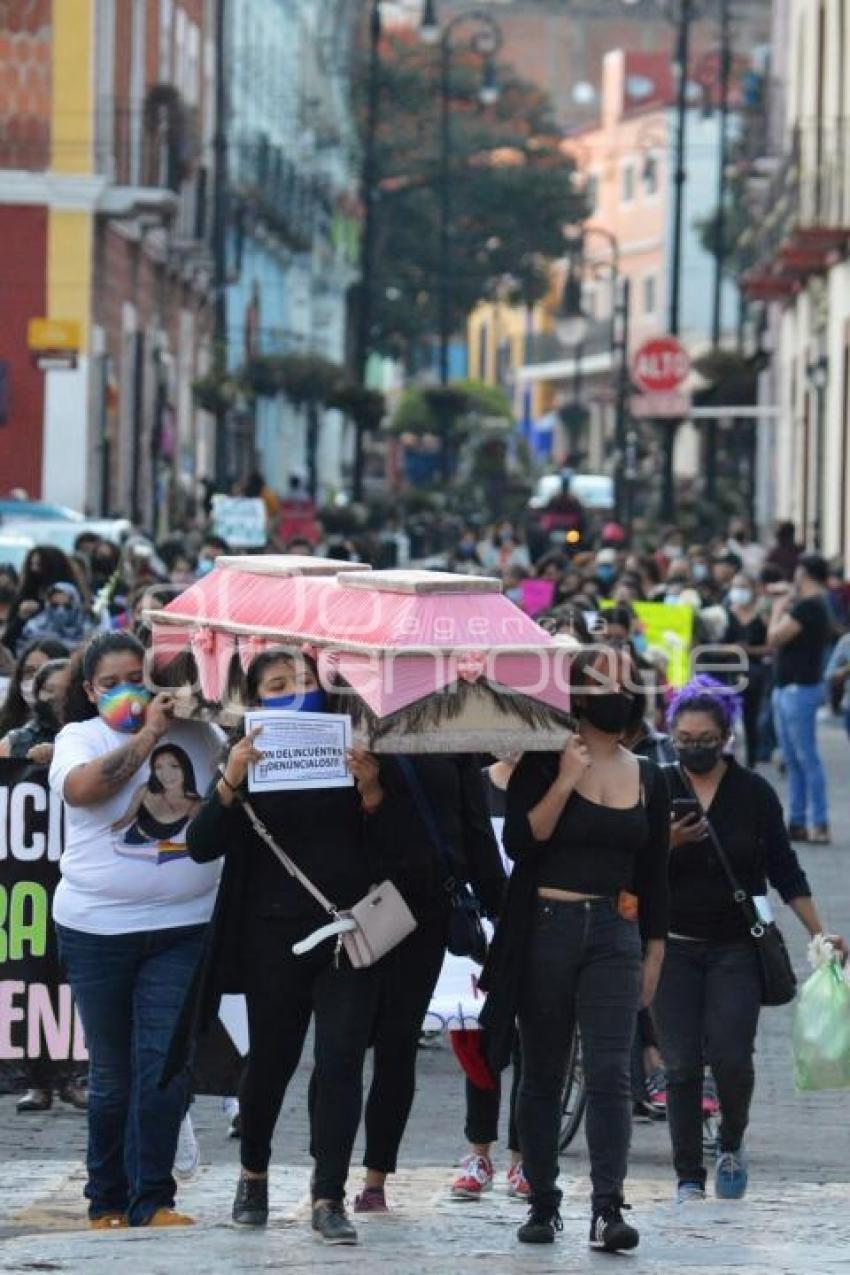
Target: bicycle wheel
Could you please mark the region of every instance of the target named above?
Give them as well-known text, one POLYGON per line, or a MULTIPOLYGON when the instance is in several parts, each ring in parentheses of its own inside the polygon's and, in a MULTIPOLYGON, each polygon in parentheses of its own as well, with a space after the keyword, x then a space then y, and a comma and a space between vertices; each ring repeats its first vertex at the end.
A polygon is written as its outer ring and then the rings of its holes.
POLYGON ((584 1114, 586 1103, 586 1090, 578 1028, 575 1028, 571 1044, 562 1103, 559 1145, 559 1149, 562 1153, 569 1147, 580 1127, 584 1114))

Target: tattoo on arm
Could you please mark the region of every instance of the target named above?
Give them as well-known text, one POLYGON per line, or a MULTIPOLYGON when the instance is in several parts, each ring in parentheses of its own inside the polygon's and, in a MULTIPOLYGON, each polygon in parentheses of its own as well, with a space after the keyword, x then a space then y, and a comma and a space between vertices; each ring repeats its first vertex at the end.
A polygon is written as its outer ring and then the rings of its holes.
POLYGON ((137 772, 149 755, 143 739, 139 737, 105 757, 100 764, 101 779, 108 787, 117 789, 137 772))

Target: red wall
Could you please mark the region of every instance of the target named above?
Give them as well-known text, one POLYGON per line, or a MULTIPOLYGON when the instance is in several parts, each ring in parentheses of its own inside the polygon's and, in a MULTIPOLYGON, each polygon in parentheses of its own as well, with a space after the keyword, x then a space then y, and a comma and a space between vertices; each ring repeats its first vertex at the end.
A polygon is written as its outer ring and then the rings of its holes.
POLYGON ((27 345, 27 324, 30 318, 46 316, 47 210, 40 206, 0 206, 0 359, 9 365, 9 409, 6 424, 0 426, 0 495, 5 495, 12 487, 21 486, 33 497, 41 494, 42 451, 44 408, 44 374, 33 367, 27 345))

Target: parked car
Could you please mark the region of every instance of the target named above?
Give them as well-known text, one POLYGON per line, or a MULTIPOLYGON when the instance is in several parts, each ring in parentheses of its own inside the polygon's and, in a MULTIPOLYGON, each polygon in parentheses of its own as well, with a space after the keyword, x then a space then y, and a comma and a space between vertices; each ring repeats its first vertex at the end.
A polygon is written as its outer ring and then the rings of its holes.
POLYGON ((0 500, 0 521, 3 525, 14 522, 40 520, 78 522, 84 521, 84 515, 67 507, 35 500, 4 498, 0 500))

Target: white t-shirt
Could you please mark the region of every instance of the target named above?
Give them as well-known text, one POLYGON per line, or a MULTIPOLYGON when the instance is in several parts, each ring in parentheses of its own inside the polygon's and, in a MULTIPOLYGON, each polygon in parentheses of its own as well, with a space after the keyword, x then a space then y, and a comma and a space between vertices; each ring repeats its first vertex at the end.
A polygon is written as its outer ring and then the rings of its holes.
MULTIPOLYGON (((216 730, 199 723, 175 722, 144 764, 123 789, 109 800, 87 807, 65 805, 65 842, 60 864, 61 880, 54 895, 53 916, 58 924, 88 933, 106 935, 175 928, 206 923, 212 914, 221 862, 199 865, 187 858, 185 830, 210 782, 222 747, 216 730), (173 808, 166 800, 173 795, 173 808)), ((127 744, 129 736, 115 731, 99 717, 65 726, 56 738, 49 776, 50 787, 62 797, 68 774, 80 765, 95 760, 127 744)))

